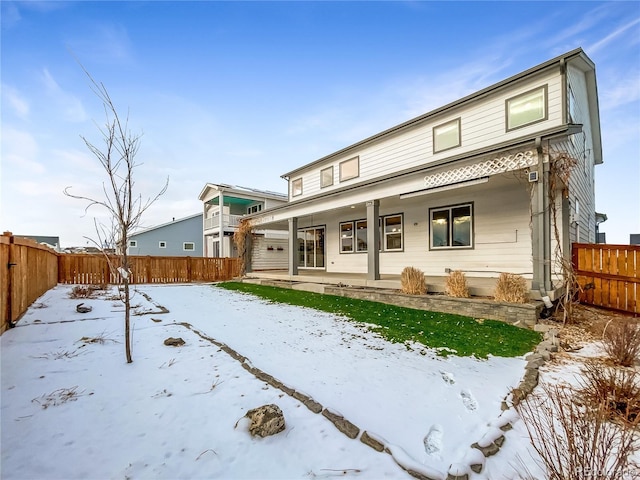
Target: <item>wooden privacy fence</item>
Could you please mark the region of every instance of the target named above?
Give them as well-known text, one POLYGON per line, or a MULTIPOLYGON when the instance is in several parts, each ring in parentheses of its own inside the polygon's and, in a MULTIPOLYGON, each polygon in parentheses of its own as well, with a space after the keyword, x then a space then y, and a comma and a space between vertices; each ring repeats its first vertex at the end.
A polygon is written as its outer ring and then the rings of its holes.
MULTIPOLYGON (((131 284, 156 283, 179 283, 221 281, 232 279, 240 274, 241 261, 237 258, 170 257, 129 256, 131 275, 130 280, 131 284)), ((119 282, 119 273, 111 270, 108 262, 104 255, 65 254, 58 257, 58 282, 65 284, 113 284, 119 282)))
MULTIPOLYGON (((109 284, 118 283, 120 279, 118 273, 110 270, 108 262, 102 254, 60 254, 49 248, 28 239, 14 236, 9 232, 5 232, 0 238, 0 334, 16 322, 35 300, 58 283, 69 284, 109 284)), ((130 257, 131 263, 131 282, 135 284, 148 283, 173 283, 206 282, 229 280, 240 275, 241 260, 236 258, 168 257, 150 257, 134 256, 130 257)))
POLYGON ((26 238, 16 237, 7 232, 0 236, 0 309, 2 321, 0 325, 0 334, 16 321, 37 298, 56 285, 58 280, 58 253, 51 249, 26 238))
POLYGON ((634 245, 578 244, 573 244, 572 249, 573 266, 582 290, 580 294, 580 301, 587 304, 639 314, 640 308, 638 303, 640 291, 640 246, 634 245))

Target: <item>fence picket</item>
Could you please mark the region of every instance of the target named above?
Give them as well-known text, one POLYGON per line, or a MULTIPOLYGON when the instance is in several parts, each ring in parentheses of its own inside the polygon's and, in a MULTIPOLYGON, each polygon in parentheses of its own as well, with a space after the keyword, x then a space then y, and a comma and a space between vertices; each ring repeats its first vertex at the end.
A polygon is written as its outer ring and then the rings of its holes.
POLYGON ((572 245, 573 251, 573 264, 578 281, 583 290, 580 296, 580 301, 587 304, 639 314, 638 295, 640 293, 640 280, 638 260, 640 256, 640 246, 632 245, 576 244, 572 245))

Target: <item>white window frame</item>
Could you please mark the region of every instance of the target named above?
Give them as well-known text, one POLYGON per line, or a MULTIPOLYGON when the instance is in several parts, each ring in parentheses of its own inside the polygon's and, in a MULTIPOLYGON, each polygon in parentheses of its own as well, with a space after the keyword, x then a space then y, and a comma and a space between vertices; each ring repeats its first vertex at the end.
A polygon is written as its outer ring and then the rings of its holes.
POLYGON ((136 248, 137 246, 137 240, 129 240, 129 247, 136 248))
POLYGON ((291 181, 291 193, 292 197, 294 197, 302 195, 303 191, 303 181, 302 177, 301 177, 291 181))
POLYGON ((247 214, 253 214, 262 211, 262 204, 258 204, 260 203, 252 205, 248 207, 247 208, 247 214))
POLYGON ((322 169, 320 173, 320 184, 321 188, 325 188, 334 185, 334 166, 329 166, 329 167, 322 169), (329 175, 325 175, 326 172, 329 175))
POLYGON ((158 246, 160 248, 167 248, 167 242, 165 241, 159 241, 158 246))
POLYGON ((353 179, 359 177, 359 155, 339 163, 339 181, 342 182, 353 179), (355 164, 355 171, 351 171, 354 167, 355 164))
POLYGON ((436 126, 432 128, 433 150, 434 153, 438 153, 461 146, 461 119, 460 117, 436 126), (450 137, 450 131, 455 128, 455 137, 456 139, 454 143, 451 142, 450 137), (448 135, 443 139, 444 134, 448 135))
POLYGON ((195 251, 195 242, 183 242, 183 251, 195 251), (191 248, 187 248, 187 245, 191 245, 193 247, 191 248))
POLYGON ((429 209, 429 245, 431 250, 472 249, 474 248, 474 206, 473 202, 467 202, 467 203, 438 207, 429 209), (464 207, 469 207, 470 216, 469 223, 469 245, 453 245, 453 231, 454 227, 453 216, 453 210, 464 207), (434 245, 433 230, 433 221, 434 213, 447 211, 448 213, 447 222, 448 236, 447 245, 434 245))
POLYGON ((506 127, 507 132, 547 120, 548 118, 548 85, 546 84, 523 93, 510 98, 505 101, 506 127), (535 118, 521 122, 521 123, 512 122, 512 115, 516 113, 515 111, 518 107, 522 108, 526 108, 526 104, 527 100, 531 101, 533 100, 537 101, 537 96, 542 95, 542 114, 535 118))

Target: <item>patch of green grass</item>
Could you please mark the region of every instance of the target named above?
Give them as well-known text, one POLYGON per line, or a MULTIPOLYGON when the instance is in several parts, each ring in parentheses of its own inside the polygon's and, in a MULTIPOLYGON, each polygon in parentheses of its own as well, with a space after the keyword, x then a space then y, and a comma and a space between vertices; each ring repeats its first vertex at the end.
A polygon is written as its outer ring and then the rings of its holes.
POLYGON ((454 354, 460 356, 474 356, 485 359, 489 355, 508 357, 520 356, 532 350, 541 339, 541 334, 498 321, 490 320, 478 321, 472 318, 460 315, 433 312, 344 297, 238 282, 218 283, 218 287, 251 294, 273 302, 302 306, 347 317, 355 321, 375 325, 368 327, 391 342, 417 342, 431 348, 438 349, 440 355, 454 354))

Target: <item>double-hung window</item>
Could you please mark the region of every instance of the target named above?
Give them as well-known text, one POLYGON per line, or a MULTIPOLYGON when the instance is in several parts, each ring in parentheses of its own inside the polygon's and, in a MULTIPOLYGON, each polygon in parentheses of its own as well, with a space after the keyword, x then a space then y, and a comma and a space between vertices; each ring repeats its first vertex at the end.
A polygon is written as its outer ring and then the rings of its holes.
POLYGON ((507 126, 506 130, 508 131, 548 119, 547 93, 548 89, 545 84, 544 86, 529 91, 512 98, 506 100, 506 116, 507 126))
POLYGON ((340 223, 340 253, 352 253, 354 250, 354 222, 346 222, 340 223))
POLYGON ((383 251, 399 251, 403 249, 403 214, 396 214, 383 217, 382 222, 383 232, 383 251))
POLYGON ((430 244, 432 249, 457 248, 473 248, 473 203, 445 207, 430 209, 430 244))

